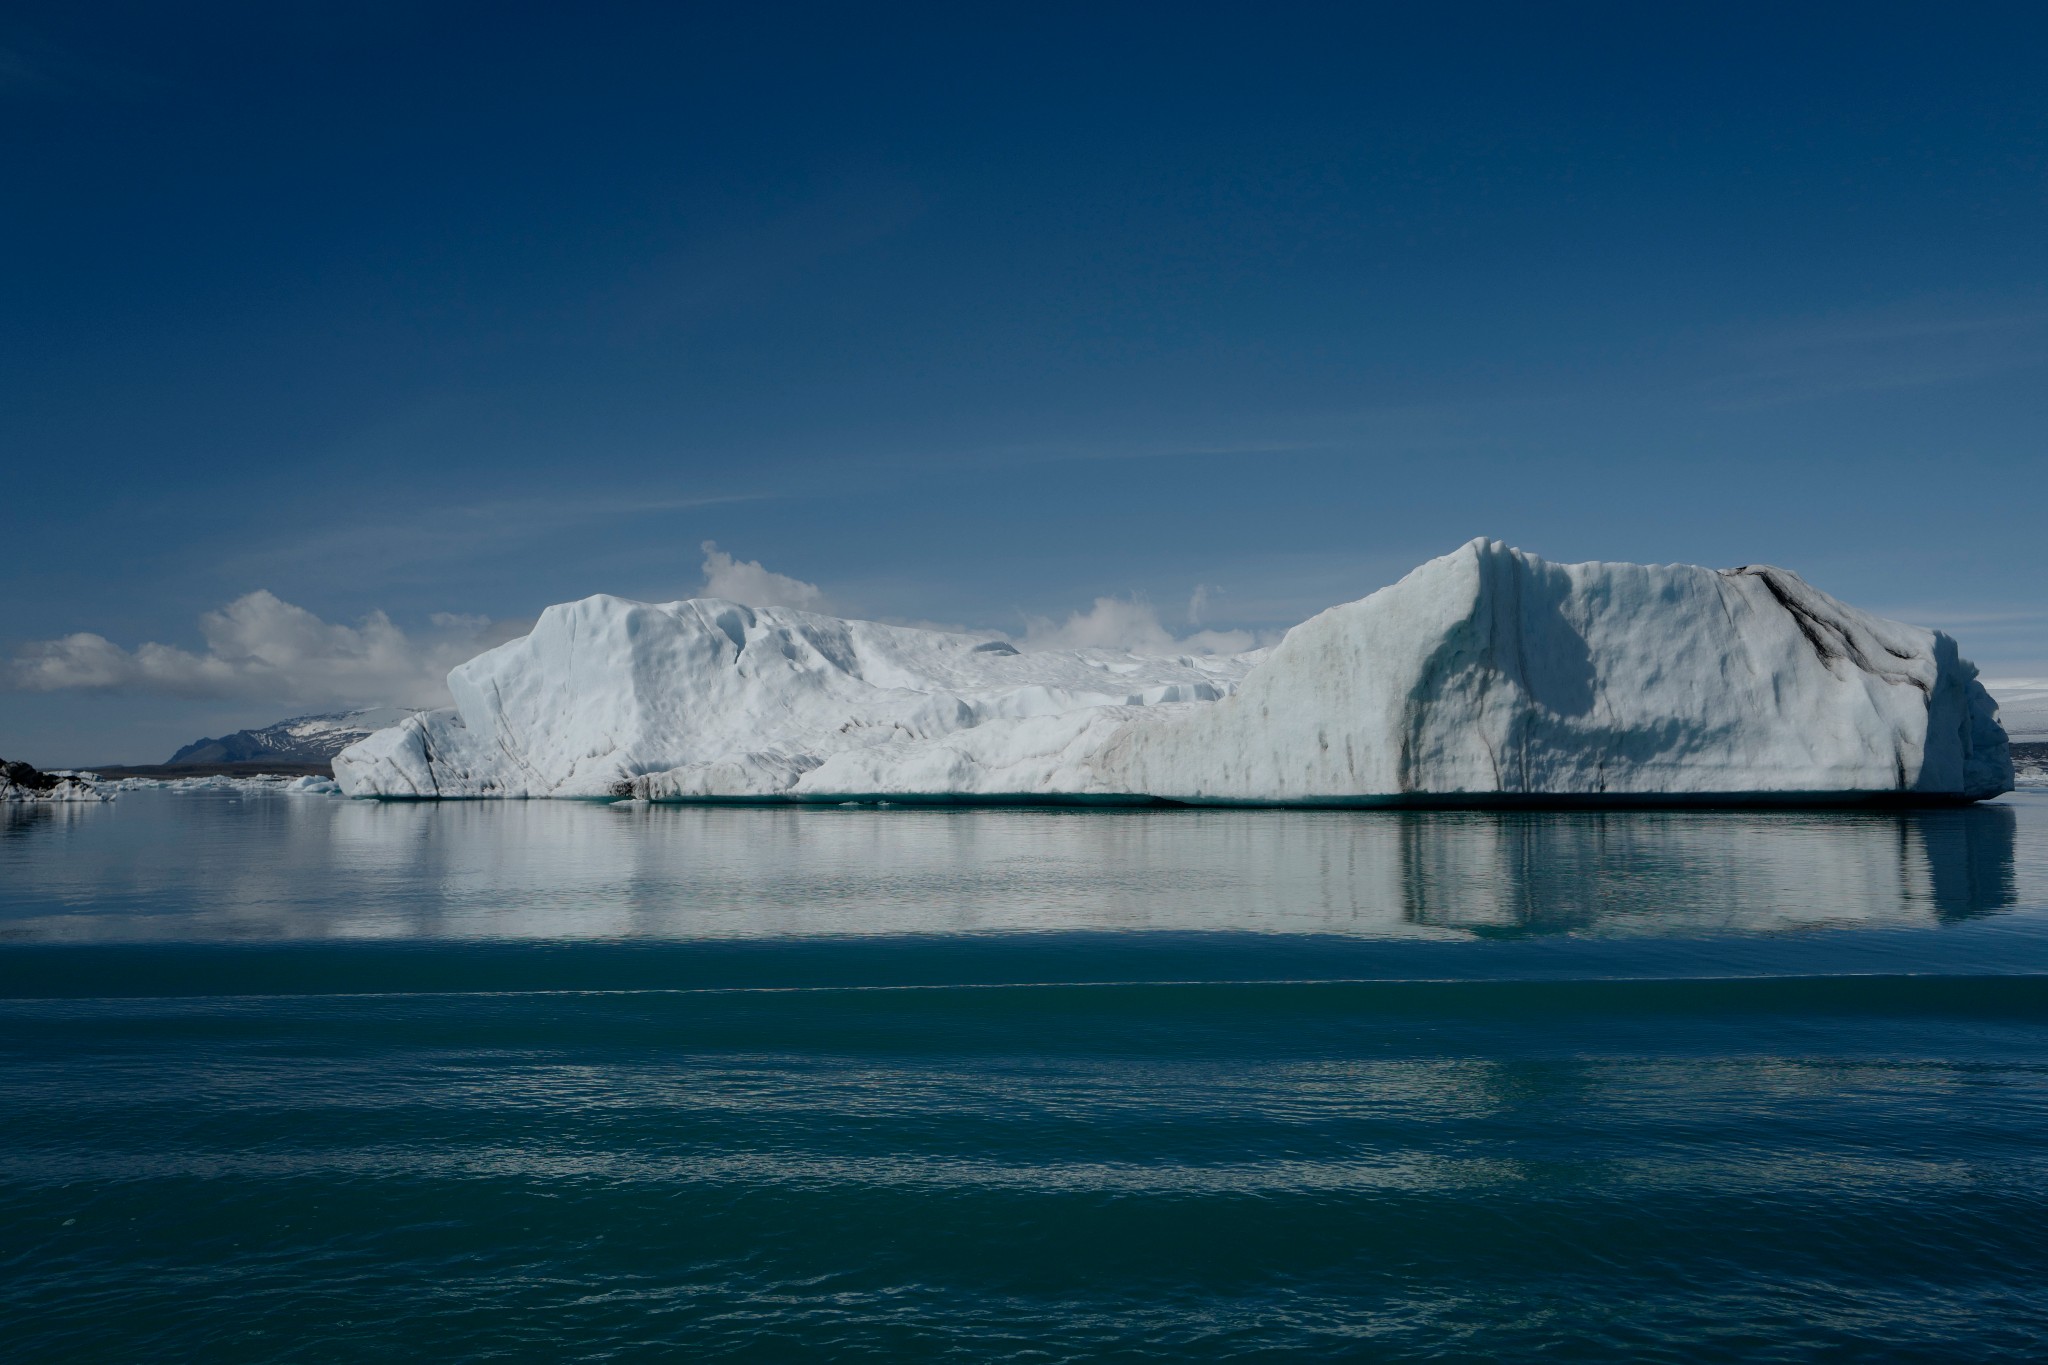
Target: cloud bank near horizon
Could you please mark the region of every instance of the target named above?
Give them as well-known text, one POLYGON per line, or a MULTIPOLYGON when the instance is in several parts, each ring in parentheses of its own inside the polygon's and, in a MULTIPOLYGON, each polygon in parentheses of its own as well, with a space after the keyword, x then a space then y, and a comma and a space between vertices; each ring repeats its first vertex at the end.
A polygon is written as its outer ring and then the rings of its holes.
POLYGON ((431 616, 428 629, 409 634, 377 610, 353 626, 328 621, 261 588, 200 617, 203 652, 150 641, 128 651, 100 634, 82 632, 25 645, 8 667, 7 680, 17 691, 137 691, 200 699, 239 699, 295 706, 444 705, 448 703, 447 670, 487 648, 523 633, 531 623, 443 613, 431 616))

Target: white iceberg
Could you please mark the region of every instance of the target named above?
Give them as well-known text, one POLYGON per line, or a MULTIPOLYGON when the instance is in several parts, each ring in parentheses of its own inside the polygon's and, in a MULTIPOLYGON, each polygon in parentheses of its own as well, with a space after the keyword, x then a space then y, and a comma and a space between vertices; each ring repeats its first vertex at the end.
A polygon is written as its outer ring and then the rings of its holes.
POLYGON ((399 797, 539 796, 832 801, 883 799, 1165 801, 1240 804, 1479 804, 1522 801, 1980 799, 2010 789, 2013 769, 1994 704, 1948 635, 1860 613, 1779 569, 1548 563, 1493 541, 1476 540, 1384 589, 1297 625, 1274 650, 1235 656, 1148 657, 1097 651, 1024 651, 989 637, 903 628, 705 599, 656 606, 602 596, 548 609, 531 632, 452 670, 453 709, 417 715, 340 753, 334 776, 349 795, 399 797))
POLYGON ((94 775, 67 771, 42 772, 25 763, 0 761, 0 803, 47 802, 72 803, 108 801, 113 795, 98 786, 94 775))

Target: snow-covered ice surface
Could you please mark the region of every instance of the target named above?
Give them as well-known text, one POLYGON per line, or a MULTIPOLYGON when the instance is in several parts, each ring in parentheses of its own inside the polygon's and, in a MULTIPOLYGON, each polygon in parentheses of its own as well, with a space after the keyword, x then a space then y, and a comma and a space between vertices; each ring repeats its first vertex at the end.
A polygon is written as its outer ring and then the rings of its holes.
POLYGON ((1778 569, 1547 563, 1499 543, 1477 539, 1364 599, 1331 609, 1294 628, 1273 651, 1225 657, 1145 657, 1096 651, 1018 651, 1000 641, 705 600, 653 605, 600 596, 548 609, 531 632, 453 670, 454 709, 418 715, 346 749, 334 760, 338 783, 349 795, 637 797, 654 800, 1068 799, 1300 804, 1665 799, 1983 798, 2010 788, 2013 768, 1991 699, 1947 635, 1860 613, 1778 569))
POLYGON ((1233 689, 1260 655, 1144 657, 1103 650, 1024 651, 988 636, 914 629, 706 599, 654 605, 601 596, 547 609, 530 632, 452 670, 449 680, 457 707, 412 718, 343 751, 335 760, 335 776, 350 794, 417 796, 638 796, 652 799, 749 798, 882 791, 1046 796, 1093 791, 1084 760, 1133 714, 1211 703, 1233 689), (964 735, 975 743, 958 749, 944 742, 964 735))
POLYGON ((1987 678, 1984 684, 1997 703, 2002 727, 2014 742, 2048 743, 2048 679, 2028 678, 1987 678))

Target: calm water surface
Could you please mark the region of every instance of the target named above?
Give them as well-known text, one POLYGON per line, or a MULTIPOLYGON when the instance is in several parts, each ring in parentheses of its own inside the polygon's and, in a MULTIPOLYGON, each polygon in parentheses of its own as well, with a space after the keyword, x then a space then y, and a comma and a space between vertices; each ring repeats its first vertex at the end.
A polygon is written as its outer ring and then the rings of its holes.
POLYGON ((138 791, 107 807, 9 809, 0 828, 0 1333, 8 1360, 1194 1360, 1259 1359, 2040 1360, 2048 1357, 2048 793, 1942 812, 1529 814, 671 808, 560 803, 385 805, 311 797, 138 791))

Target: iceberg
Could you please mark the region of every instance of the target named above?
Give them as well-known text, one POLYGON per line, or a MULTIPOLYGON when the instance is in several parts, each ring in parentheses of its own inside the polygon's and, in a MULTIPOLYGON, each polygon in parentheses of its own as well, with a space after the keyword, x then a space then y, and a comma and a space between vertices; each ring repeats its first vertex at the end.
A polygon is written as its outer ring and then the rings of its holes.
POLYGON ((1054 801, 1326 806, 1712 802, 1975 801, 2010 790, 2014 771, 1996 706, 1948 635, 1858 612, 1780 568, 1550 562, 1483 538, 1419 567, 1395 584, 1301 623, 1271 650, 1225 656, 1150 656, 1098 650, 1024 650, 995 637, 916 629, 705 599, 658 605, 600 596, 547 609, 530 633, 458 666, 448 677, 455 708, 413 716, 340 752, 333 765, 341 790, 354 796, 635 798, 656 801, 1054 801))
POLYGON ((80 803, 112 800, 111 795, 100 788, 91 775, 65 771, 43 772, 24 762, 0 760, 0 803, 45 802, 80 803))

